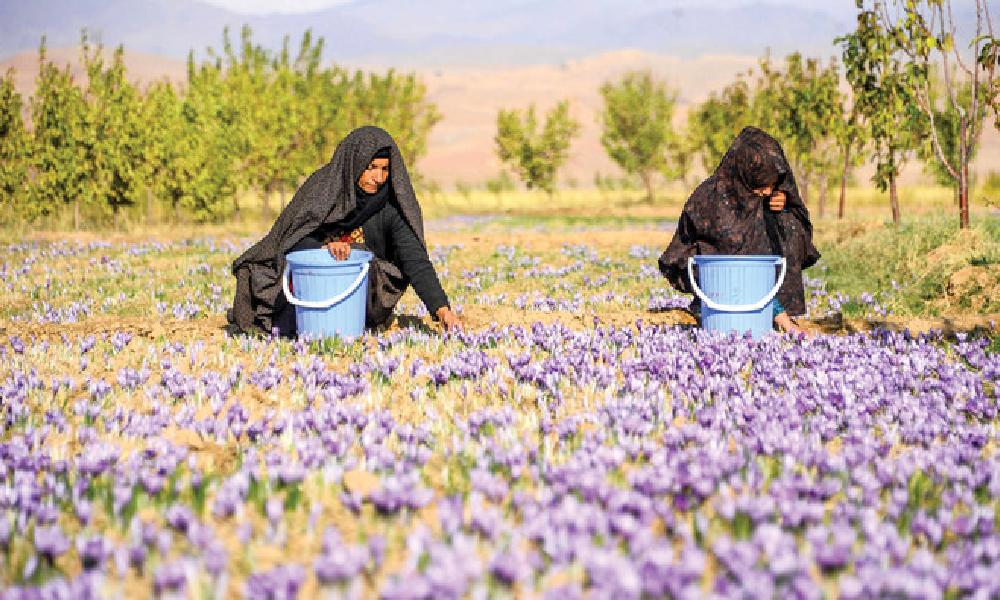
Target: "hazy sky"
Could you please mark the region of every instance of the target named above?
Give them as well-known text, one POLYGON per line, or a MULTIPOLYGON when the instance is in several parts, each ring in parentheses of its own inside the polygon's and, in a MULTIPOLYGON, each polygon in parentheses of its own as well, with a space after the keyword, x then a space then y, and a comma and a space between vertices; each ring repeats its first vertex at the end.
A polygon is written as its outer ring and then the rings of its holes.
MULTIPOLYGON (((201 0, 206 3, 224 8, 240 14, 299 13, 307 13, 337 5, 355 2, 362 2, 366 0, 201 0)), ((758 3, 775 5, 792 4, 801 7, 808 7, 835 14, 853 14, 856 9, 854 0, 676 0, 677 6, 692 5, 737 6, 758 3)), ((488 2, 491 0, 468 0, 472 2, 488 2)))
POLYGON ((352 0, 202 0, 206 3, 221 7, 241 14, 296 13, 307 13, 337 5, 350 3, 352 0))

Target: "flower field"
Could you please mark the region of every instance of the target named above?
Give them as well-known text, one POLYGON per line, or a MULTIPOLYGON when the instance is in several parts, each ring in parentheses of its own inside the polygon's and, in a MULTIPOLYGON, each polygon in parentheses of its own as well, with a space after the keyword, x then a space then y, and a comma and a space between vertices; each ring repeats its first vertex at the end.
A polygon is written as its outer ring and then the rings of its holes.
MULTIPOLYGON (((234 285, 228 265, 251 239, 98 240, 10 243, 0 264, 0 548, 0 597, 462 598, 818 597, 997 597, 1000 593, 999 355, 989 337, 884 331, 800 338, 773 336, 759 342, 694 330, 679 310, 689 299, 674 295, 656 270, 655 259, 671 234, 666 230, 480 233, 459 222, 432 233, 431 255, 454 304, 465 315, 466 332, 443 336, 428 322, 415 296, 408 292, 395 326, 350 343, 226 337, 221 328, 234 285)), ((883 315, 886 299, 875 291, 857 299, 826 288, 821 267, 807 283, 810 311, 816 315, 851 302, 883 315)))

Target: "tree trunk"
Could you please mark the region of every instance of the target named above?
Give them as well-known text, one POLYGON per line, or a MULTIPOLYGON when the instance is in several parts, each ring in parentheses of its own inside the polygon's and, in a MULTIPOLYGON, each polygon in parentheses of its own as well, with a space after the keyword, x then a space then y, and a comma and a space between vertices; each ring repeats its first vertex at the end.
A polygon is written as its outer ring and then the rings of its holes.
POLYGON ((960 225, 960 229, 966 229, 970 227, 969 216, 969 200, 968 196, 969 188, 969 171, 968 162, 966 159, 960 167, 960 174, 958 191, 959 199, 960 225))
POLYGON ((266 217, 272 216, 270 206, 270 197, 271 191, 269 187, 264 187, 262 195, 262 215, 266 217))
POLYGON ((655 183, 653 179, 653 174, 646 171, 640 172, 640 177, 646 190, 647 198, 647 202, 653 203, 655 198, 655 183))
POLYGON ((240 215, 240 207, 238 195, 238 191, 234 191, 233 196, 234 213, 235 217, 240 215))
POLYGON ((804 174, 799 186, 800 190, 801 198, 804 204, 808 206, 809 202, 809 188, 810 186, 808 174, 804 174))
POLYGON ((970 125, 966 120, 965 116, 960 116, 959 159, 959 165, 958 196, 960 219, 960 229, 966 229, 970 227, 969 218, 969 207, 968 203, 969 181, 969 150, 967 133, 970 125))
POLYGON ((151 189, 147 186, 146 193, 146 217, 147 225, 152 225, 153 219, 153 194, 151 189))
POLYGON ((822 176, 819 183, 819 197, 818 210, 819 218, 823 218, 825 215, 825 210, 828 188, 828 180, 826 176, 822 176))
POLYGON ((73 216, 74 230, 77 231, 80 229, 80 202, 78 198, 74 200, 74 214, 73 216))
POLYGON ((899 225, 900 219, 900 213, 895 174, 891 174, 889 177, 889 187, 890 201, 893 223, 895 225, 899 225))
POLYGON ((846 195, 846 188, 850 162, 850 143, 845 147, 844 162, 841 179, 839 203, 838 208, 838 219, 844 219, 845 215, 846 195))

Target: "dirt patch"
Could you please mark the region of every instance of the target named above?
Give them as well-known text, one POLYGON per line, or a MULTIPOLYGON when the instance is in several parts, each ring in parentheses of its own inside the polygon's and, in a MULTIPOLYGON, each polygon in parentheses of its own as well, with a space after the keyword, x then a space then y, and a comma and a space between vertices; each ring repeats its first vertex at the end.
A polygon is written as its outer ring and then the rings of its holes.
POLYGON ((948 278, 945 295, 943 302, 946 306, 976 311, 988 310, 991 303, 996 303, 1000 296, 1000 265, 986 265, 984 266, 967 266, 956 271, 948 278))
POLYGON ((515 231, 501 235, 494 233, 452 233, 432 235, 431 244, 461 244, 467 253, 472 250, 484 250, 492 253, 498 244, 512 246, 521 251, 533 252, 556 251, 567 245, 584 244, 597 250, 616 249, 626 249, 632 245, 650 245, 665 248, 673 235, 672 231, 658 231, 646 229, 624 229, 626 230, 585 232, 515 231))
MULTIPOLYGON (((992 313, 977 315, 963 315, 939 317, 891 317, 884 319, 846 319, 839 332, 847 333, 868 331, 877 328, 900 332, 905 330, 915 334, 933 331, 939 331, 947 336, 952 336, 957 333, 984 333, 995 335, 1000 332, 1000 313, 992 313)), ((829 333, 838 333, 838 331, 829 331, 829 333)))
MULTIPOLYGON (((8 323, 0 326, 0 336, 42 339, 80 338, 88 335, 105 336, 120 332, 128 332, 139 338, 184 341, 196 340, 221 341, 226 338, 224 317, 220 315, 201 319, 178 321, 172 320, 160 321, 134 317, 96 317, 74 323, 52 324, 30 324, 8 323)), ((498 326, 560 323, 572 329, 583 330, 599 325, 634 328, 637 324, 694 327, 698 323, 691 313, 682 309, 659 311, 631 310, 626 309, 599 313, 591 311, 540 311, 501 306, 468 305, 463 308, 461 316, 466 329, 476 331, 498 326)), ((881 329, 922 333, 936 330, 948 335, 963 332, 983 332, 994 334, 1000 331, 1000 313, 939 317, 891 317, 884 319, 845 319, 839 315, 808 319, 797 319, 797 323, 809 333, 838 335, 881 329)), ((441 332, 441 326, 430 318, 404 314, 396 316, 386 329, 390 331, 406 328, 413 328, 429 332, 441 332)))
POLYGON ((5 323, 0 326, 0 335, 15 335, 27 338, 48 339, 61 339, 64 335, 72 338, 90 335, 99 336, 113 334, 117 332, 128 332, 137 337, 151 339, 166 339, 184 341, 192 339, 221 340, 225 338, 225 317, 220 315, 194 320, 162 320, 155 318, 135 317, 98 316, 72 323, 48 323, 44 324, 24 323, 5 323))
POLYGON ((498 306, 466 306, 463 310, 463 321, 470 330, 484 329, 493 325, 526 325, 537 322, 547 324, 560 323, 574 329, 585 329, 593 327, 595 323, 620 327, 634 326, 640 321, 645 325, 690 326, 696 325, 696 320, 688 311, 679 309, 654 312, 638 310, 617 310, 599 314, 589 311, 583 311, 574 313, 565 311, 537 311, 498 306))

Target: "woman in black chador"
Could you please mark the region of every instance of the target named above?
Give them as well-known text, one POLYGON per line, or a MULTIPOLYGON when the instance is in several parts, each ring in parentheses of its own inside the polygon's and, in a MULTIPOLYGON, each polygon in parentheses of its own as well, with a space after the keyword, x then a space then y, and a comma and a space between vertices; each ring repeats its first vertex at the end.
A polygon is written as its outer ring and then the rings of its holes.
POLYGON ((787 259, 787 274, 777 296, 774 323, 783 331, 802 331, 789 317, 805 314, 805 304, 802 270, 814 264, 820 256, 812 241, 812 228, 807 210, 800 197, 794 177, 780 144, 763 130, 746 126, 736 138, 713 175, 700 184, 685 204, 673 238, 659 260, 660 270, 676 289, 685 293, 693 293, 687 274, 687 258, 701 254, 750 255, 781 255, 787 259))
POLYGON ((398 147, 390 135, 379 127, 365 126, 353 131, 338 145, 330 162, 313 173, 301 186, 265 237, 234 261, 232 270, 237 279, 234 303, 228 314, 229 323, 245 333, 255 329, 266 332, 276 329, 283 336, 295 336, 294 307, 288 303, 282 291, 281 278, 287 253, 298 250, 327 248, 336 259, 347 259, 352 248, 371 251, 374 255, 369 272, 369 294, 366 313, 366 326, 375 327, 388 322, 399 299, 410 283, 432 315, 450 329, 460 326, 460 321, 451 308, 427 254, 421 210, 398 147))

